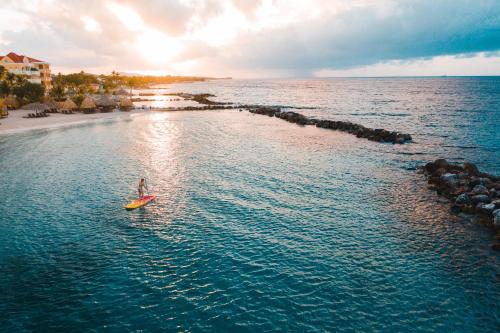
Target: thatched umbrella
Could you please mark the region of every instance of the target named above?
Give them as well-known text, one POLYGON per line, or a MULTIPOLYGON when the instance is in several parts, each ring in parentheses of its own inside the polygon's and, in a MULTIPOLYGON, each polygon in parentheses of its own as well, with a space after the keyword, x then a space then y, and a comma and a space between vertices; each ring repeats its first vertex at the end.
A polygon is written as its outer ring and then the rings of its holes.
POLYGON ((95 103, 102 111, 103 112, 109 112, 113 110, 115 108, 116 104, 108 95, 100 95, 99 98, 96 99, 95 103))
POLYGON ((50 107, 45 104, 36 102, 34 103, 32 103, 22 106, 22 109, 27 110, 32 110, 38 112, 50 111, 50 107))
POLYGON ((134 106, 132 100, 128 98, 122 98, 119 104, 120 110, 125 111, 130 111, 134 106))
POLYGON ((77 105, 70 99, 66 99, 65 101, 61 102, 57 102, 59 108, 65 110, 72 110, 77 108, 77 105))
POLYGON ((96 107, 96 103, 95 102, 92 98, 87 96, 88 97, 85 97, 81 103, 80 108, 81 109, 85 112, 95 112, 96 107))
POLYGON ((57 103, 57 102, 50 100, 48 102, 47 100, 44 104, 48 106, 51 112, 56 112, 59 107, 57 103))
POLYGON ((7 108, 8 109, 15 109, 19 107, 19 103, 17 99, 14 95, 9 95, 5 98, 4 103, 4 104, 7 108))

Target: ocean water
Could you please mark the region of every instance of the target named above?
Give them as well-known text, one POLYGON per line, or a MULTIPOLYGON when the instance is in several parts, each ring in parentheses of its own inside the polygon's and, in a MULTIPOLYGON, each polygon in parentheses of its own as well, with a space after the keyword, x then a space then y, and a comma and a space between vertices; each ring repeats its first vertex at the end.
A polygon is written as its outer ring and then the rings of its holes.
POLYGON ((378 144, 339 132, 291 124, 278 119, 234 111, 149 113, 134 115, 125 120, 0 136, 1 203, 0 208, 0 331, 100 331, 121 332, 126 331, 251 332, 255 331, 416 332, 452 331, 461 332, 496 332, 500 326, 500 262, 498 253, 489 248, 495 237, 490 229, 450 214, 448 203, 439 201, 414 166, 438 157, 473 161, 486 171, 500 174, 500 79, 493 78, 271 80, 217 81, 168 87, 168 91, 211 92, 224 101, 308 107, 300 112, 330 119, 350 120, 372 127, 382 127, 412 133, 415 143, 407 145, 378 144), (142 209, 127 212, 121 205, 134 198, 139 177, 147 178, 150 191, 158 195, 158 201, 142 209))

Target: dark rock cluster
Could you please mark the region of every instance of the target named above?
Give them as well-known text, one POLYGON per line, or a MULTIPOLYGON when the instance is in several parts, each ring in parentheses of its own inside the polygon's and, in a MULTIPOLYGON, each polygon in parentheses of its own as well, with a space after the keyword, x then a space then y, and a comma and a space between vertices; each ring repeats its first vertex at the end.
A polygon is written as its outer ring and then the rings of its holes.
POLYGON ((227 105, 232 103, 215 102, 217 101, 215 101, 209 100, 209 97, 215 97, 215 95, 207 93, 194 94, 184 93, 166 93, 165 96, 176 96, 184 98, 186 100, 191 100, 204 105, 227 105))
POLYGON ((371 129, 359 124, 343 121, 321 120, 313 118, 309 118, 299 113, 290 111, 284 113, 280 108, 272 107, 256 107, 252 108, 248 108, 249 112, 256 114, 266 115, 272 117, 280 118, 289 122, 301 125, 315 125, 316 127, 342 131, 355 135, 360 138, 364 138, 372 141, 393 143, 398 144, 402 144, 411 141, 412 139, 411 135, 398 132, 390 131, 383 129, 371 129))
POLYGON ((217 110, 230 109, 234 109, 235 107, 231 105, 222 105, 216 104, 218 105, 211 105, 195 106, 175 107, 168 107, 157 109, 155 110, 160 111, 198 111, 217 110))
POLYGON ((470 163, 465 163, 462 165, 452 164, 443 159, 439 159, 428 163, 419 169, 426 175, 428 182, 437 193, 450 199, 452 203, 452 212, 461 212, 478 216, 484 223, 500 231, 500 177, 494 176, 486 173, 480 172, 474 164, 470 163))

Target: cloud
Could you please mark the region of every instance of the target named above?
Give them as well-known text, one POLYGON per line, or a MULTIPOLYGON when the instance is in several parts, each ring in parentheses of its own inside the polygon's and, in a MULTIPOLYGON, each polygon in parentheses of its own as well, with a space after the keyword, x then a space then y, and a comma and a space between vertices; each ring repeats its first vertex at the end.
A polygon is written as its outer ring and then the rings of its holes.
POLYGON ((262 32, 247 36, 234 45, 225 59, 237 66, 277 69, 295 68, 310 69, 324 68, 341 69, 367 65, 391 60, 412 59, 445 55, 468 54, 486 51, 495 51, 500 49, 500 3, 493 1, 474 2, 470 1, 411 1, 399 1, 390 13, 385 12, 382 16, 373 6, 353 8, 334 15, 315 20, 300 22, 291 26, 262 32))
POLYGON ((500 49, 500 3, 495 0, 442 0, 438 1, 416 0, 354 0, 350 1, 292 0, 152 0, 147 2, 136 0, 68 0, 64 1, 44 0, 19 1, 3 0, 0 5, 0 15, 13 18, 0 23, 0 44, 2 52, 14 51, 46 59, 62 70, 121 70, 126 71, 155 70, 182 70, 189 74, 231 75, 247 72, 266 73, 286 73, 283 75, 309 75, 319 71, 344 70, 388 63, 394 64, 443 56, 474 57, 481 52, 483 62, 497 60, 500 49))

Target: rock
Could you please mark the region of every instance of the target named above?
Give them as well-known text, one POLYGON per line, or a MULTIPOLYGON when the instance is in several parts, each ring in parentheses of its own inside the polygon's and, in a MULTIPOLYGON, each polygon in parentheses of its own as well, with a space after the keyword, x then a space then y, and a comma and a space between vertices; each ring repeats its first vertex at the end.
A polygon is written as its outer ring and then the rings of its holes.
POLYGON ((500 209, 497 209, 492 212, 493 218, 493 225, 496 230, 500 230, 500 209))
MULTIPOLYGON (((458 196, 466 192, 464 187, 458 187, 451 190, 453 191, 450 191, 450 194, 454 196, 458 196)), ((462 185, 464 184, 461 184, 459 181, 459 185, 462 185)))
POLYGON ((491 179, 485 177, 481 177, 480 179, 479 177, 479 184, 482 185, 486 185, 494 183, 490 180, 491 179))
POLYGON ((491 198, 487 195, 481 194, 477 195, 475 195, 471 197, 471 201, 476 204, 479 203, 489 203, 491 202, 491 198))
POLYGON ((494 182, 496 183, 488 184, 488 188, 492 188, 496 190, 496 191, 500 191, 500 182, 494 182))
POLYGON ((491 180, 491 179, 484 177, 473 177, 471 181, 471 185, 475 186, 477 185, 481 185, 485 186, 493 183, 491 180))
POLYGON ((404 144, 405 140, 404 137, 400 136, 397 136, 394 142, 395 143, 400 144, 404 144))
POLYGON ((448 187, 455 187, 459 184, 458 177, 456 174, 446 173, 440 177, 441 182, 448 187))
POLYGON ((482 185, 484 186, 492 183, 492 182, 489 178, 483 177, 472 177, 471 180, 471 185, 475 186, 478 185, 482 185))
POLYGON ((495 205, 496 208, 500 208, 500 199, 493 199, 491 203, 495 205))
POLYGON ((434 175, 441 176, 447 173, 447 170, 444 168, 437 168, 439 169, 435 170, 434 175))
POLYGON ((432 174, 438 169, 436 165, 432 162, 428 162, 423 168, 426 173, 431 174, 432 174))
POLYGON ((249 112, 257 114, 266 115, 270 117, 272 117, 281 112, 280 108, 268 107, 258 107, 256 108, 251 108, 250 107, 249 112))
POLYGON ((480 202, 479 202, 476 207, 476 211, 477 211, 486 215, 491 215, 495 208, 495 205, 491 204, 492 203, 488 204, 480 202))
POLYGON ((475 195, 481 195, 479 194, 485 195, 489 195, 489 191, 488 190, 485 186, 481 185, 476 185, 472 190, 470 193, 470 195, 474 196, 475 195))
POLYGON ((471 200, 468 194, 467 193, 463 193, 458 196, 455 201, 455 204, 459 206, 465 205, 469 205, 471 202, 471 200))
POLYGON ((288 112, 282 112, 278 114, 275 114, 276 117, 280 118, 292 123, 296 123, 302 125, 306 125, 308 122, 308 118, 306 117, 301 114, 294 112, 290 111, 288 112))
POLYGON ((499 251, 500 251, 500 244, 498 243, 494 244, 491 245, 492 250, 499 251))
POLYGON ((474 212, 474 207, 470 205, 462 205, 464 206, 460 206, 460 208, 461 212, 469 214, 473 214, 474 212))
POLYGON ((438 159, 434 161, 434 165, 438 168, 442 168, 447 169, 449 165, 449 163, 444 159, 438 159))
POLYGON ((464 169, 468 174, 472 176, 476 176, 479 174, 479 170, 478 170, 477 166, 472 163, 467 162, 465 163, 464 164, 464 169))

